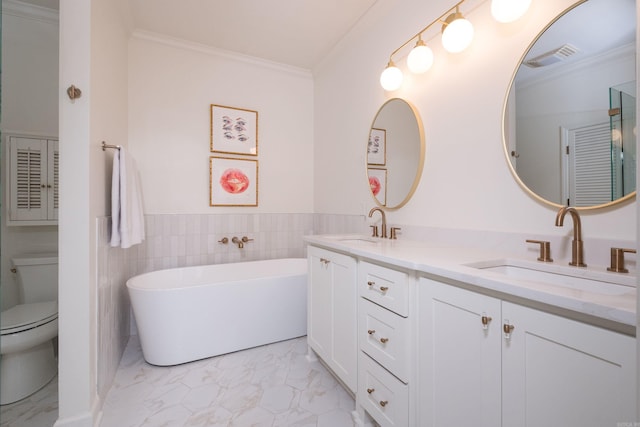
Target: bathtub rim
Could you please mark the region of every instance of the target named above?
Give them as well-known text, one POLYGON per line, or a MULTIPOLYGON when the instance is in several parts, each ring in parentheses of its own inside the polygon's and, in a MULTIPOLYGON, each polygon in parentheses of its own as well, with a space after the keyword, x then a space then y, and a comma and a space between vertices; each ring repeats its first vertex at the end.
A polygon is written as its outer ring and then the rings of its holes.
POLYGON ((126 287, 132 291, 149 292, 154 292, 173 291, 208 286, 225 283, 239 283, 259 279, 286 277, 308 275, 308 269, 307 258, 275 258, 271 259, 232 262, 217 264, 206 264, 180 267, 166 268, 143 273, 130 277, 126 282, 126 287), (177 280, 172 283, 171 286, 154 286, 156 282, 148 280, 154 276, 158 276, 170 274, 175 274, 203 269, 228 268, 235 265, 242 265, 247 267, 252 264, 264 264, 270 262, 275 262, 284 263, 293 261, 300 270, 291 271, 286 269, 270 272, 269 274, 255 275, 248 277, 235 278, 223 280, 208 281, 201 283, 195 283, 179 284, 177 280), (145 284, 141 286, 138 282, 145 284))

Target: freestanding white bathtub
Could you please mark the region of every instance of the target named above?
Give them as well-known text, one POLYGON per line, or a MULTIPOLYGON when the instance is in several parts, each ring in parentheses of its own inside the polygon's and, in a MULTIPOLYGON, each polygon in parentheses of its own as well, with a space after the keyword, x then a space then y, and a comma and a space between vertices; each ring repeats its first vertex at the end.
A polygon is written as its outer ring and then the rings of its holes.
POLYGON ((190 267, 156 271, 133 277, 126 282, 129 293, 145 360, 150 364, 162 366, 174 365, 306 335, 307 303, 307 261, 303 258, 292 258, 190 267))

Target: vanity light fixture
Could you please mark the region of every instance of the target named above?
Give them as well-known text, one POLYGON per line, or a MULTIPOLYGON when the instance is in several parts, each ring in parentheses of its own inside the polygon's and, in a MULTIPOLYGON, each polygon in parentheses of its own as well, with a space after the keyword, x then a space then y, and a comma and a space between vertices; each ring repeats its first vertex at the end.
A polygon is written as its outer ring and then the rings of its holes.
POLYGON ((491 5, 491 12, 493 16, 498 22, 505 23, 513 22, 523 16, 527 11, 531 3, 531 0, 492 0, 491 5))
MULTIPOLYGON (((420 74, 429 70, 434 62, 434 55, 432 50, 422 39, 424 33, 436 23, 442 23, 442 43, 445 50, 452 53, 459 53, 466 49, 472 41, 474 36, 474 27, 463 15, 460 11, 460 6, 467 0, 461 0, 390 54, 389 61, 380 78, 380 82, 383 88, 388 91, 395 91, 402 85, 403 77, 402 70, 396 66, 393 60, 394 55, 409 44, 412 40, 418 39, 407 58, 407 66, 412 73, 420 74)), ((528 9, 532 0, 492 0, 491 5, 492 16, 499 22, 512 22, 524 15, 528 9)))
POLYGON ((442 26, 442 43, 445 50, 452 53, 459 53, 466 49, 471 43, 473 39, 474 33, 473 25, 459 12, 459 6, 456 5, 454 14, 453 12, 447 17, 442 26))
POLYGON ((395 65, 391 59, 383 72, 380 77, 380 81, 381 85, 384 89, 388 91, 392 91, 396 90, 400 87, 402 83, 403 77, 402 71, 395 65))
POLYGON ((423 42, 421 35, 418 35, 418 40, 415 46, 408 55, 407 61, 407 65, 410 71, 416 74, 420 74, 429 70, 433 64, 434 60, 434 55, 432 49, 423 42))

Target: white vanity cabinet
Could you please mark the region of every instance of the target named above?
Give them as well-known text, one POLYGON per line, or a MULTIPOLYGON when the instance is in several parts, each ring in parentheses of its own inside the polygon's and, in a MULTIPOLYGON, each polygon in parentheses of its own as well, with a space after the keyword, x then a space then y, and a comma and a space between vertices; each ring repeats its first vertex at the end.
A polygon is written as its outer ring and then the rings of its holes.
POLYGON ((356 281, 357 271, 355 258, 314 246, 308 246, 308 265, 309 269, 308 280, 308 307, 307 340, 310 347, 331 369, 350 390, 355 394, 357 385, 357 294, 356 281))
POLYGON ((420 414, 419 426, 457 426, 461 425, 542 427, 549 426, 602 426, 635 420, 635 338, 626 335, 502 300, 422 277, 418 287, 419 314, 418 327, 419 332, 418 367, 420 414))
POLYGON ((502 339, 502 410, 504 426, 585 426, 596 427, 610 425, 614 426, 636 420, 636 345, 633 337, 507 302, 502 302, 502 323, 514 326, 509 338, 502 339))
POLYGON ((411 392, 416 383, 412 378, 414 371, 414 340, 411 313, 411 296, 415 287, 413 272, 408 272, 375 264, 361 260, 358 265, 358 285, 359 293, 358 310, 359 374, 357 398, 358 405, 382 427, 414 425, 415 420, 411 413, 411 392))

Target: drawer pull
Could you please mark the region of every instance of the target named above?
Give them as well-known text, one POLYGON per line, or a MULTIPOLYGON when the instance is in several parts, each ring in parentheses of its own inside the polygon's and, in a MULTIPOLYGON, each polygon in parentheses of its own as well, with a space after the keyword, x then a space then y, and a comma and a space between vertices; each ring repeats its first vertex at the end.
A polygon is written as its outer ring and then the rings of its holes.
POLYGON ((368 281, 367 284, 368 286, 372 286, 376 283, 372 281, 368 281))
POLYGON ((385 407, 388 403, 388 401, 381 401, 379 402, 380 406, 385 407))
POLYGON ((390 288, 383 286, 381 288, 380 286, 380 291, 384 293, 385 292, 390 288))
POLYGON ((372 394, 375 390, 374 388, 367 388, 367 390, 366 390, 368 394, 372 394))
MULTIPOLYGON (((383 338, 385 337, 381 338, 380 337, 379 341, 384 344, 388 342, 389 340, 389 338, 383 338)), ((376 333, 377 332, 373 329, 370 329, 366 332, 370 335, 372 335, 376 333)))

